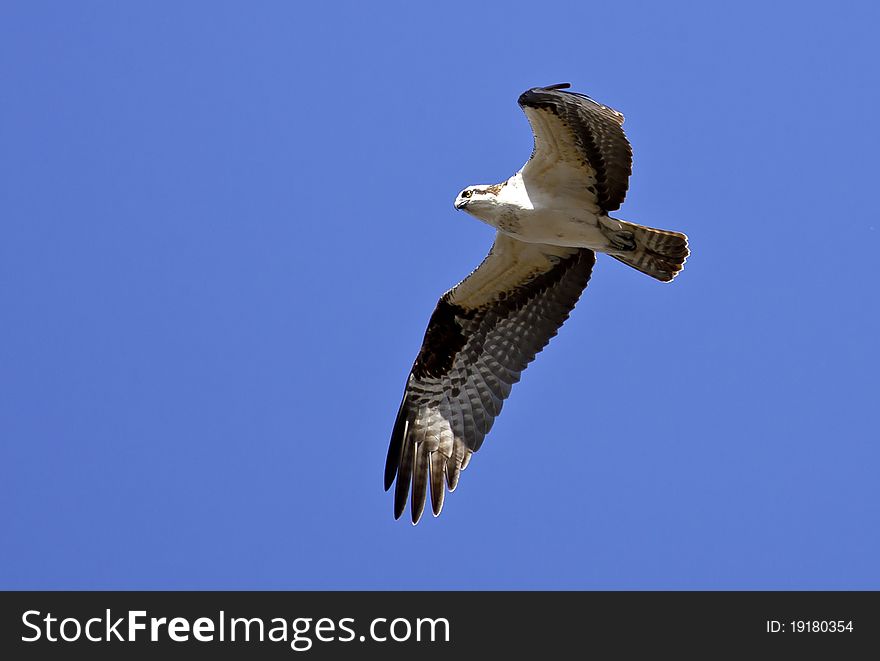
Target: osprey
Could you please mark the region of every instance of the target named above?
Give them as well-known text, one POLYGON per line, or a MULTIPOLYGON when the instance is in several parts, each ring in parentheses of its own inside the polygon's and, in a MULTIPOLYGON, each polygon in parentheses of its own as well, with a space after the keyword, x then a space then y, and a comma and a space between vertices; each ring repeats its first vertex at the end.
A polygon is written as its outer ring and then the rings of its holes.
POLYGON ((518 98, 534 133, 534 149, 526 165, 502 184, 467 186, 457 197, 453 205, 498 230, 489 254, 474 272, 440 298, 409 376, 391 437, 385 468, 385 491, 396 481, 393 516, 400 518, 412 487, 411 518, 417 524, 424 510, 429 489, 434 516, 442 510, 446 489, 454 491, 462 471, 479 448, 520 374, 558 331, 590 279, 598 250, 660 281, 669 282, 679 273, 689 253, 685 234, 646 227, 608 216, 625 200, 633 154, 622 129, 623 115, 581 94, 567 91, 568 83, 527 90, 518 98))

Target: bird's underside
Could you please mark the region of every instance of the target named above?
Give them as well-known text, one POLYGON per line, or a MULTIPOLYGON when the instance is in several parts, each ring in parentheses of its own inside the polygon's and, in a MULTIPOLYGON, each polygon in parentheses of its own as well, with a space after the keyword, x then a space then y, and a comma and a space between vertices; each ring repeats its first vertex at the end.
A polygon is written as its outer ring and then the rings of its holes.
POLYGON ((621 127, 624 116, 582 95, 564 91, 568 84, 527 90, 519 100, 532 126, 536 144, 529 162, 504 184, 468 187, 457 197, 455 205, 499 229, 490 253, 474 272, 440 298, 411 371, 392 433, 385 469, 385 490, 395 483, 394 514, 399 519, 411 494, 412 523, 419 521, 430 493, 433 513, 439 516, 447 490, 454 490, 473 453, 478 450, 523 370, 558 331, 588 283, 598 249, 661 281, 670 281, 681 269, 689 251, 684 234, 650 228, 608 217, 624 201, 631 169, 631 150, 621 127))

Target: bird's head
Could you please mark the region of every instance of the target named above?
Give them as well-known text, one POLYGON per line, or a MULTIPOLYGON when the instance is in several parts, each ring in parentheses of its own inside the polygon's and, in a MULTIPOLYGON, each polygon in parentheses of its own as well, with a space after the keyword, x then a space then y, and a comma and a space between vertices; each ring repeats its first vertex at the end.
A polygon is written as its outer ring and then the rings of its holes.
POLYGON ((502 185, 474 185, 466 188, 459 193, 455 200, 454 205, 456 209, 463 210, 476 217, 485 220, 492 216, 499 204, 499 192, 502 185))

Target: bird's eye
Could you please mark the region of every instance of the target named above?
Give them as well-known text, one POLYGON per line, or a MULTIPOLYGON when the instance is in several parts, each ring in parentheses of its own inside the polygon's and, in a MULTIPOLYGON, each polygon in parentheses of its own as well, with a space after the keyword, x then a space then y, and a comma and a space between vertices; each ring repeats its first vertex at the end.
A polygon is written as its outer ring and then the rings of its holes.
POLYGON ((465 198, 470 198, 472 194, 472 190, 465 190, 461 192, 461 197, 467 199, 465 198))

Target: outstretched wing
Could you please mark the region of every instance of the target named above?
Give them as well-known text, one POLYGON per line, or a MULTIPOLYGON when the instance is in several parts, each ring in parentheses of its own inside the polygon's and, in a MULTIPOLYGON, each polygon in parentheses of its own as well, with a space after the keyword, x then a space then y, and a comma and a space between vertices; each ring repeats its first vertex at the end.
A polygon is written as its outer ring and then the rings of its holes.
POLYGON ((441 512, 446 488, 453 491, 472 453, 478 450, 520 374, 558 330, 571 311, 589 280, 596 255, 591 250, 522 243, 499 232, 488 256, 470 276, 441 297, 429 323, 420 352, 414 362, 393 430, 385 468, 385 487, 387 491, 395 481, 394 514, 398 519, 404 510, 412 484, 412 523, 422 517, 429 487, 434 515, 441 512))
POLYGON ((521 171, 527 188, 532 184, 558 193, 562 190, 577 191, 588 194, 600 211, 609 212, 619 208, 625 197, 632 168, 632 150, 622 128, 624 118, 622 114, 581 94, 565 91, 569 84, 561 84, 548 87, 531 89, 522 94, 518 101, 530 123, 536 140, 531 158, 521 171))

